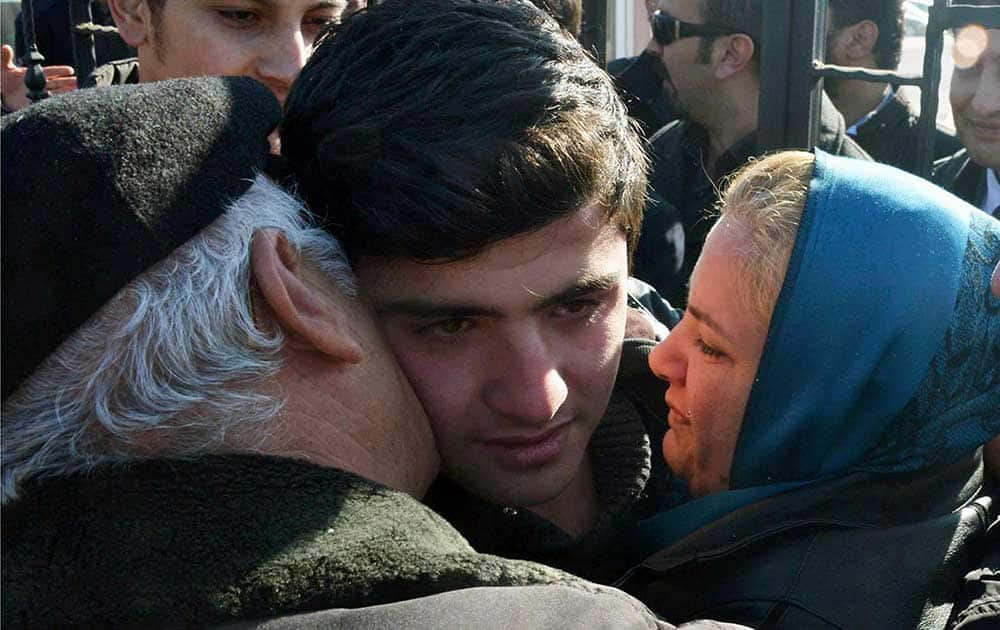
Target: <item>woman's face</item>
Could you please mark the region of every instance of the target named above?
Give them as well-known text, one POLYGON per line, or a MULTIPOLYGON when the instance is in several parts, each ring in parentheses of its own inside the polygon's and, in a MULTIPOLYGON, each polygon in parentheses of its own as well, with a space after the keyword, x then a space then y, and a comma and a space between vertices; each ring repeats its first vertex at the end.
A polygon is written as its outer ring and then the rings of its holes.
POLYGON ((670 429, 663 440, 663 454, 671 469, 686 480, 693 494, 700 496, 728 489, 730 470, 745 409, 766 337, 766 324, 750 313, 740 298, 740 287, 735 265, 743 238, 740 228, 722 222, 711 233, 691 277, 688 307, 682 320, 650 355, 649 364, 656 376, 671 383, 666 396, 670 429))

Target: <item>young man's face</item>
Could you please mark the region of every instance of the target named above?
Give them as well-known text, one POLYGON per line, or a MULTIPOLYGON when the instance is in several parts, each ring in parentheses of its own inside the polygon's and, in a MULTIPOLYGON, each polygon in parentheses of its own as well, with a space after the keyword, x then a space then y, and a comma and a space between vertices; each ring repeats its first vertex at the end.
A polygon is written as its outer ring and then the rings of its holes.
POLYGON ((134 9, 135 20, 125 25, 117 13, 116 20, 125 40, 139 49, 141 81, 153 81, 186 76, 249 76, 265 83, 283 103, 293 81, 310 55, 313 42, 324 26, 364 3, 360 0, 165 0, 155 16, 147 1, 115 0, 119 6, 134 9))
POLYGON ((446 264, 426 264, 404 259, 361 258, 357 266, 362 288, 371 295, 390 344, 431 419, 445 474, 479 496, 502 505, 539 508, 561 496, 581 475, 590 437, 605 412, 616 375, 624 333, 626 309, 627 249, 624 234, 609 222, 604 208, 589 206, 534 232, 502 241, 473 258, 446 264))

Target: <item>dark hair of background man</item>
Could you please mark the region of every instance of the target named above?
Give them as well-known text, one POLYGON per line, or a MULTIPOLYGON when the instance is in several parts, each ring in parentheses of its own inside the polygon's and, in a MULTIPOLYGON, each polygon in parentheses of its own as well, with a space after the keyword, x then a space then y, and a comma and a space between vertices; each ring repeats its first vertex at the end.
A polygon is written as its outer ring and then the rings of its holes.
POLYGON ((878 38, 874 49, 875 61, 880 69, 895 70, 899 65, 904 34, 905 12, 903 0, 828 0, 833 16, 830 32, 836 32, 843 28, 865 20, 871 20, 878 28, 878 38))
MULTIPOLYGON (((702 17, 705 24, 730 29, 750 35, 759 45, 762 21, 761 0, 704 0, 702 7, 702 17)), ((699 46, 698 57, 698 63, 708 63, 711 52, 712 37, 703 37, 699 46)), ((754 60, 759 59, 759 47, 754 53, 754 60)))

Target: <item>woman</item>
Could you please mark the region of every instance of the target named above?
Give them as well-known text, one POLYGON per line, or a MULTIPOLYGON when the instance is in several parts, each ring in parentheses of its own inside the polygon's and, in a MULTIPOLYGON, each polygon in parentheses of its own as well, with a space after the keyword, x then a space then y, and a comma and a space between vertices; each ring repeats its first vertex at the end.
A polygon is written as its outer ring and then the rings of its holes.
POLYGON ((670 384, 665 398, 670 409, 662 453, 672 469, 687 481, 695 500, 642 523, 640 553, 652 553, 621 585, 676 623, 694 615, 764 627, 811 628, 893 628, 944 627, 963 573, 982 556, 977 550, 989 518, 979 447, 1000 432, 1000 300, 990 292, 991 276, 1000 256, 1000 223, 924 181, 888 167, 817 154, 785 152, 755 162, 736 177, 724 196, 720 214, 692 276, 688 308, 682 321, 649 357, 652 371, 670 384))

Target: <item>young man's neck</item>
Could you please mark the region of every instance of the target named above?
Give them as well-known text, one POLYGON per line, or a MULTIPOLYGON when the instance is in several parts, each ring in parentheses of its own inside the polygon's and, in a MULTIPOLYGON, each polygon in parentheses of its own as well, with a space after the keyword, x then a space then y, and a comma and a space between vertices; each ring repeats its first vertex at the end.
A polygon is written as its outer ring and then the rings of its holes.
POLYGON ((568 487, 558 496, 549 502, 531 507, 530 510, 552 522, 574 538, 580 538, 587 534, 596 524, 601 508, 593 472, 589 451, 583 459, 579 472, 568 487))
POLYGON ((889 83, 874 83, 852 80, 844 80, 839 82, 835 89, 828 91, 830 97, 836 107, 842 114, 848 127, 852 126, 878 107, 885 95, 889 87, 889 83))

